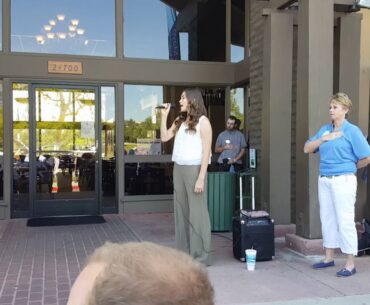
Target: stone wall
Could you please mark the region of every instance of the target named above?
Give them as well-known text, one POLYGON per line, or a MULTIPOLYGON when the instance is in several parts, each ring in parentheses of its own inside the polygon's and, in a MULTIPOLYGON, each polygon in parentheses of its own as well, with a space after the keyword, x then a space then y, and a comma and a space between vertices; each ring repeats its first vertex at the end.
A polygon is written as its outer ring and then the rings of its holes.
MULTIPOLYGON (((250 25, 250 99, 247 111, 249 138, 249 143, 251 148, 255 148, 257 152, 257 170, 260 170, 260 153, 261 145, 262 123, 262 93, 263 71, 263 54, 264 32, 264 25, 265 17, 262 16, 262 9, 268 6, 269 2, 263 1, 251 0, 250 17, 251 18, 250 25)), ((256 189, 256 209, 268 209, 268 207, 262 206, 260 204, 260 185, 257 178, 256 189)))

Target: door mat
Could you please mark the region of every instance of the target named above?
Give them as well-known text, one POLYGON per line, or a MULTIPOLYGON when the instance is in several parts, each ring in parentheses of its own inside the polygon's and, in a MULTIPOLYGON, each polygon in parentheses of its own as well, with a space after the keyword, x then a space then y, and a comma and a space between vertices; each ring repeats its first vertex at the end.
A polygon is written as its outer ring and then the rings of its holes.
POLYGON ((106 222, 103 216, 64 216, 62 217, 48 217, 34 218, 28 219, 27 224, 27 226, 33 227, 46 226, 56 226, 67 225, 90 224, 95 224, 104 223, 106 222))

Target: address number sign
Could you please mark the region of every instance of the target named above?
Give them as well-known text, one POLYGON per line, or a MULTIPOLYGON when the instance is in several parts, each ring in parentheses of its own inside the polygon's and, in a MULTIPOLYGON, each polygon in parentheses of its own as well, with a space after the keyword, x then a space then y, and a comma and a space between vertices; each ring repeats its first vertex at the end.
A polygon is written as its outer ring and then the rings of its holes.
POLYGON ((82 74, 82 63, 80 62, 75 62, 55 61, 48 61, 48 73, 63 74, 82 74))

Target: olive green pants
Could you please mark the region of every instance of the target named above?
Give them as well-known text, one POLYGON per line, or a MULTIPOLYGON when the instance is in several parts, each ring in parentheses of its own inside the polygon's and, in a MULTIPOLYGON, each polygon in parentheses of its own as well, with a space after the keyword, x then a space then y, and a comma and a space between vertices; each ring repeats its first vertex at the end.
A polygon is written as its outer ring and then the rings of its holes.
POLYGON ((199 262, 209 265, 210 261, 209 255, 211 251, 211 229, 207 203, 207 183, 206 179, 203 193, 194 193, 195 184, 199 174, 200 166, 190 165, 179 165, 175 163, 173 172, 174 188, 174 204, 175 226, 175 233, 176 247, 190 255, 199 262))

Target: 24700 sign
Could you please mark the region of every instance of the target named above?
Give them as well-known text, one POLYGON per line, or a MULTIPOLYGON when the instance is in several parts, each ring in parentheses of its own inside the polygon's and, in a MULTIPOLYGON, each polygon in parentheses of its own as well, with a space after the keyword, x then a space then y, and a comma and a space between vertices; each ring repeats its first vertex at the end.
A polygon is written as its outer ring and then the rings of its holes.
POLYGON ((82 63, 80 62, 74 62, 54 61, 48 61, 48 73, 65 74, 82 74, 82 63))

